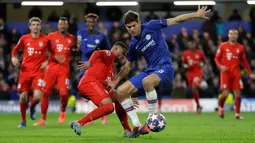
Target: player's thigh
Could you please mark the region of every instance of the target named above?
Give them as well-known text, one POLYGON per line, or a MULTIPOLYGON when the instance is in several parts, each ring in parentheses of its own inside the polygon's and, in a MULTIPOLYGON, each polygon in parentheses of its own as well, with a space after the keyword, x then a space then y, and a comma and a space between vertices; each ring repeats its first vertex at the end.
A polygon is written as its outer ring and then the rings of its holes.
POLYGON ((100 106, 102 101, 106 98, 111 98, 108 93, 105 89, 103 83, 99 83, 99 82, 94 81, 92 82, 88 82, 83 84, 78 87, 79 92, 81 96, 90 100, 97 106, 100 106))
POLYGON ((155 87, 161 89, 165 89, 168 88, 166 89, 172 88, 172 82, 174 78, 174 70, 172 66, 173 65, 164 65, 166 66, 162 66, 162 68, 153 72, 155 74, 159 76, 160 78, 160 83, 155 87))
POLYGON ((19 78, 17 88, 18 92, 23 93, 21 92, 25 92, 28 93, 31 88, 31 78, 26 75, 26 73, 22 73, 21 71, 19 78))
POLYGON ((63 74, 58 74, 57 83, 57 87, 60 94, 60 95, 64 95, 68 94, 68 88, 70 83, 69 82, 69 74, 65 74, 61 73, 63 74))
POLYGON ((132 78, 125 82, 117 88, 117 89, 118 94, 121 94, 117 96, 120 97, 129 97, 133 94, 137 92, 137 91, 141 93, 144 93, 144 89, 142 81, 143 81, 143 79, 149 75, 149 73, 143 72, 136 75, 132 77, 132 78))
POLYGON ((36 74, 32 79, 32 89, 34 90, 38 90, 43 91, 44 87, 45 87, 45 83, 43 77, 44 73, 43 75, 43 72, 40 72, 36 74))
POLYGON ((225 72, 221 72, 220 75, 220 87, 222 91, 227 91, 231 90, 232 86, 231 88, 231 77, 229 76, 230 75, 225 72))
POLYGON ((238 76, 233 76, 232 79, 233 79, 232 82, 232 90, 235 91, 236 91, 238 97, 239 94, 240 96, 240 91, 244 88, 242 80, 240 76, 241 75, 236 75, 238 76))
POLYGON ((51 92, 54 87, 54 86, 56 82, 57 76, 56 72, 51 71, 48 67, 48 70, 47 68, 44 74, 44 80, 45 84, 44 89, 45 92, 51 92))

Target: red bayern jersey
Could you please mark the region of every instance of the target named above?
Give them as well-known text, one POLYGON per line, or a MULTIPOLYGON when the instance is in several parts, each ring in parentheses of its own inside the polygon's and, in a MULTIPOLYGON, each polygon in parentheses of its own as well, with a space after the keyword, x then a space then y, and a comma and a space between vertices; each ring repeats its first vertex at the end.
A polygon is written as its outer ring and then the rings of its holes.
POLYGON ((32 34, 26 34, 21 37, 18 43, 14 48, 12 51, 12 56, 16 57, 18 51, 23 48, 23 59, 22 63, 21 68, 20 67, 21 72, 29 72, 29 75, 32 76, 40 71, 41 64, 47 60, 46 57, 47 49, 51 48, 50 47, 50 42, 48 38, 44 34, 40 34, 39 37, 40 38, 34 38, 33 39, 32 34))
POLYGON ((89 61, 91 63, 91 67, 86 71, 82 78, 80 82, 80 84, 82 84, 89 81, 93 81, 97 80, 104 83, 107 78, 113 71, 115 57, 113 53, 111 51, 107 50, 97 50, 99 51, 94 51, 89 61))
POLYGON ((68 72, 69 74, 70 68, 70 54, 73 48, 74 44, 74 40, 75 40, 74 36, 68 33, 64 36, 60 35, 58 31, 57 32, 53 32, 48 35, 48 37, 51 41, 51 54, 49 58, 49 64, 47 68, 51 68, 51 70, 62 72, 68 72), (54 58, 55 55, 60 55, 65 57, 65 62, 61 64, 57 61, 54 58))
POLYGON ((185 67, 187 67, 187 74, 191 74, 195 73, 198 74, 202 74, 202 66, 201 66, 203 62, 204 60, 205 62, 205 57, 203 51, 201 50, 197 50, 193 51, 189 50, 185 50, 187 51, 184 51, 182 57, 182 61, 185 67))
POLYGON ((230 72, 236 74, 240 74, 240 66, 242 60, 243 65, 247 70, 250 75, 252 72, 250 68, 249 64, 245 55, 245 50, 243 46, 241 44, 237 43, 236 45, 232 45, 228 42, 223 42, 219 47, 216 54, 215 59, 216 64, 219 68, 222 65, 226 66, 227 69, 226 72, 230 72))

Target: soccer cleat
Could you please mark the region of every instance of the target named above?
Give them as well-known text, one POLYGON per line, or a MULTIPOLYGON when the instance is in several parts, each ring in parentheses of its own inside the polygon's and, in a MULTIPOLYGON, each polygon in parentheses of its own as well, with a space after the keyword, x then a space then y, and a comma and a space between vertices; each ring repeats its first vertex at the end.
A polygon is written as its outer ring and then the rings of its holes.
POLYGON ((36 119, 35 108, 30 108, 30 117, 33 121, 34 120, 36 119))
POLYGON ((131 138, 130 137, 132 134, 132 132, 128 130, 127 131, 125 128, 123 137, 127 138, 131 138))
POLYGON ((218 113, 220 118, 224 119, 224 112, 223 108, 219 107, 218 108, 218 113))
POLYGON ((107 122, 107 116, 103 116, 102 119, 102 124, 106 124, 107 122))
POLYGON ((18 128, 25 128, 26 126, 26 122, 21 122, 18 126, 18 128))
POLYGON ((235 119, 238 120, 243 120, 243 117, 239 115, 241 114, 236 114, 238 115, 235 115, 235 119))
POLYGON ((33 124, 33 126, 45 126, 46 125, 46 121, 42 119, 41 118, 38 122, 33 124))
POLYGON ((150 127, 149 129, 147 122, 141 129, 140 127, 139 134, 144 135, 149 133, 150 131, 150 127))
POLYGON ((59 124, 63 124, 66 118, 66 112, 60 112, 60 115, 58 119, 59 124))
POLYGON ((134 127, 132 131, 132 134, 128 137, 131 138, 135 138, 139 137, 140 133, 139 134, 140 127, 134 127))
POLYGON ((202 110, 202 107, 200 106, 198 106, 196 112, 196 114, 199 114, 197 115, 201 114, 202 110))
POLYGON ((77 135, 81 135, 81 125, 76 121, 72 121, 74 122, 69 123, 69 125, 74 131, 77 135))

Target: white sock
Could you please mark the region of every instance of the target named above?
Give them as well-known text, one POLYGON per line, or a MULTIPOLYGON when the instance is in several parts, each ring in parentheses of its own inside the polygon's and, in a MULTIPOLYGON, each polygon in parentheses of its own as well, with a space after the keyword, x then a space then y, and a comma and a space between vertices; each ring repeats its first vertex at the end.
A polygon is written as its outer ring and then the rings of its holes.
POLYGON ((156 113, 157 98, 157 93, 155 89, 149 92, 146 92, 146 97, 148 102, 149 116, 150 116, 155 113, 156 113))
POLYGON ((133 125, 134 126, 138 127, 142 125, 141 124, 138 117, 134 107, 134 104, 131 98, 127 98, 129 99, 126 99, 122 102, 121 103, 122 106, 131 120, 133 125))

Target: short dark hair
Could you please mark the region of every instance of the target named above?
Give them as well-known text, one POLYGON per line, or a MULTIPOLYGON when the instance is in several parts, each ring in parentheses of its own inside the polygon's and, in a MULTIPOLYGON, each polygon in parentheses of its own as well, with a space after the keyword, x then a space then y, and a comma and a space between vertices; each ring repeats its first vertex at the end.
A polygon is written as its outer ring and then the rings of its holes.
POLYGON ((33 17, 29 19, 29 25, 34 21, 39 22, 41 25, 42 22, 40 18, 36 17, 33 17))
POLYGON ((127 24, 134 21, 137 22, 139 21, 139 14, 136 12, 130 10, 124 14, 123 19, 123 23, 126 24, 127 24))
POLYGON ((59 21, 61 20, 62 21, 68 21, 67 17, 61 17, 60 16, 59 21))
POLYGON ((85 14, 85 19, 91 18, 95 18, 97 21, 99 18, 100 17, 96 14, 94 13, 90 13, 86 15, 85 14))
POLYGON ((114 45, 120 46, 123 50, 125 52, 123 53, 126 57, 127 56, 128 48, 123 42, 116 42, 114 45))

